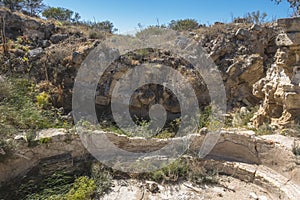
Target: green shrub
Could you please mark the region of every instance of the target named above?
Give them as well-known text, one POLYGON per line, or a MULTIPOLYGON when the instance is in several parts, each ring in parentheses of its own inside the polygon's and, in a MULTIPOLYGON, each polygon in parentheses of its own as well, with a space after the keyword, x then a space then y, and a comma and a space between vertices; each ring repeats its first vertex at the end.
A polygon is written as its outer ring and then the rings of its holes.
POLYGON ((209 126, 210 121, 210 117, 212 114, 212 107, 210 106, 206 106, 208 107, 205 107, 201 114, 199 118, 199 128, 201 128, 209 126))
POLYGON ((43 92, 41 93, 36 96, 37 106, 40 108, 46 108, 50 106, 50 101, 49 103, 50 95, 45 92, 43 92))
POLYGON ((52 140, 52 138, 41 138, 39 141, 40 144, 47 144, 51 142, 52 140))
POLYGON ((188 31, 199 28, 199 22, 198 24, 197 20, 193 19, 185 19, 181 20, 172 20, 169 25, 169 29, 170 28, 177 31, 188 31))
POLYGON ((205 169, 197 164, 195 166, 187 160, 185 159, 179 159, 167 166, 159 170, 154 171, 147 175, 142 176, 145 180, 145 177, 157 182, 177 182, 181 180, 187 180, 197 184, 217 184, 219 180, 219 174, 217 170, 215 170, 209 171, 205 169))
POLYGON ((188 166, 184 161, 180 160, 177 160, 175 161, 169 165, 159 170, 152 172, 150 178, 154 181, 160 181, 177 182, 181 176, 182 179, 183 178, 187 176, 188 172, 188 166))
POLYGON ((155 136, 155 138, 162 139, 172 138, 175 137, 176 133, 168 131, 169 130, 165 130, 159 133, 159 134, 155 136))
POLYGON ((91 199, 95 194, 96 190, 96 186, 95 181, 85 176, 83 176, 76 179, 70 191, 66 194, 65 199, 68 200, 84 200, 91 199))
POLYGON ((102 31, 90 30, 89 33, 89 38, 92 39, 104 39, 105 37, 105 33, 101 32, 102 31))

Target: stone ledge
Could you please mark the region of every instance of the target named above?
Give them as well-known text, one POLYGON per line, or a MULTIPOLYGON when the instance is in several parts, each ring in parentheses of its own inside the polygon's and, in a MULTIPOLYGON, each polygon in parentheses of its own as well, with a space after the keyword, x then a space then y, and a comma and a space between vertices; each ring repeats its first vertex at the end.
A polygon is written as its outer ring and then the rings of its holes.
MULTIPOLYGON (((210 153, 205 159, 210 159, 212 158, 218 160, 242 162, 252 164, 261 164, 273 168, 280 167, 280 170, 284 170, 286 165, 290 165, 294 162, 293 157, 293 153, 289 150, 281 146, 277 145, 272 141, 263 139, 255 136, 253 131, 231 130, 223 130, 216 145, 210 153), (274 162, 282 159, 285 161, 281 163, 274 165, 274 162)), ((25 173, 41 161, 58 155, 69 154, 73 157, 78 157, 87 155, 91 155, 85 148, 78 134, 71 134, 61 129, 51 129, 48 131, 43 131, 37 139, 38 140, 42 138, 50 138, 52 139, 45 143, 40 143, 34 147, 28 147, 27 143, 22 140, 16 140, 18 148, 15 153, 15 155, 4 162, 0 163, 0 185, 9 180, 25 173)), ((95 132, 104 134, 117 146, 125 151, 140 152, 150 152, 161 148, 171 141, 177 139, 156 139, 134 138, 129 138, 123 135, 118 135, 101 131, 97 131, 95 132)), ((188 151, 189 155, 196 156, 200 149, 206 135, 196 134, 190 134, 187 139, 191 142, 188 151)), ((88 138, 96 134, 87 134, 88 138)), ((97 141, 94 137, 93 141, 97 141)))
POLYGON ((297 17, 293 18, 288 18, 278 19, 277 22, 278 26, 284 29, 285 32, 300 32, 300 25, 299 27, 300 21, 300 17, 297 17))

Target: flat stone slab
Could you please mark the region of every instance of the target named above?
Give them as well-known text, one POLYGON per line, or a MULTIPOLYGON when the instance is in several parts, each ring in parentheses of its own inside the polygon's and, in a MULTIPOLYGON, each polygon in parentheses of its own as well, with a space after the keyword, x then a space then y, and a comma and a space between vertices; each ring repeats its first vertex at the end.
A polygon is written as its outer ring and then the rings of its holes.
POLYGON ((278 19, 277 23, 279 27, 283 28, 285 32, 300 32, 300 17, 296 17, 294 18, 288 18, 278 19))

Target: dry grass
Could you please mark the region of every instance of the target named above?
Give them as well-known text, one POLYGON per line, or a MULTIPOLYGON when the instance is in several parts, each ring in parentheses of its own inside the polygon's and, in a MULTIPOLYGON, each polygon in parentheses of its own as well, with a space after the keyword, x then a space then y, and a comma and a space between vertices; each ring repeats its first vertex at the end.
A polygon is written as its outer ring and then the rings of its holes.
POLYGON ((216 36, 220 34, 221 33, 227 33, 232 31, 236 31, 240 28, 249 28, 253 25, 251 24, 238 24, 238 26, 234 23, 225 23, 223 24, 215 24, 208 27, 202 27, 194 31, 196 34, 201 35, 205 35, 216 36))

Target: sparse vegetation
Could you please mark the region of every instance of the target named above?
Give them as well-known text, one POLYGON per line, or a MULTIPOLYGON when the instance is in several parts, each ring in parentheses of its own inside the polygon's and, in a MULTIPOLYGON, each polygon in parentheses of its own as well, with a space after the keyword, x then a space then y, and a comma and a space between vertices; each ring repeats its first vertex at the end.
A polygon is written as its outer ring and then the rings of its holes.
POLYGON ((183 178, 187 176, 188 174, 188 168, 189 170, 187 163, 181 160, 177 160, 175 161, 169 165, 161 169, 150 174, 151 177, 149 178, 152 179, 153 181, 162 182, 176 182, 181 178, 183 178))
POLYGON ((264 124, 259 127, 260 128, 255 129, 256 134, 259 135, 269 135, 273 133, 273 129, 268 123, 264 123, 264 124))
POLYGON ((11 94, 11 88, 12 88, 11 84, 7 82, 4 80, 2 81, 0 81, 0 100, 2 100, 6 98, 9 98, 11 94))
POLYGON ((34 97, 36 96, 35 85, 31 81, 21 78, 14 78, 6 81, 1 89, 1 93, 0 95, 2 99, 0 103, 0 119, 1 123, 0 127, 1 131, 1 137, 5 137, 10 136, 24 130, 28 132, 33 132, 39 129, 62 127, 66 125, 62 119, 61 120, 59 112, 51 108, 46 110, 41 108, 48 104, 50 102, 45 102, 45 97, 37 103, 41 107, 37 107, 35 101, 34 97), (9 84, 11 80, 15 84, 9 84))
POLYGON ((103 32, 96 31, 92 29, 93 30, 89 30, 89 38, 92 39, 104 39, 105 38, 105 34, 103 34, 103 32))
POLYGON ((142 29, 136 33, 136 37, 141 38, 143 38, 156 35, 160 35, 165 32, 166 27, 162 26, 150 26, 144 29, 142 29))
POLYGON ((247 128, 252 119, 254 115, 258 110, 258 106, 250 108, 243 107, 242 109, 238 109, 232 113, 232 121, 230 125, 230 126, 237 127, 245 127, 247 128))
POLYGON ((110 172, 104 168, 104 166, 99 163, 94 163, 92 166, 91 172, 91 176, 95 183, 96 187, 95 193, 97 197, 100 197, 112 187, 112 180, 113 178, 110 172))
POLYGON ((218 171, 209 171, 204 168, 205 167, 200 167, 199 165, 189 161, 188 159, 184 158, 179 158, 170 164, 160 169, 150 173, 142 174, 139 175, 139 178, 145 179, 149 179, 163 184, 166 183, 177 183, 181 181, 190 181, 196 184, 216 184, 218 183, 219 175, 218 171))

